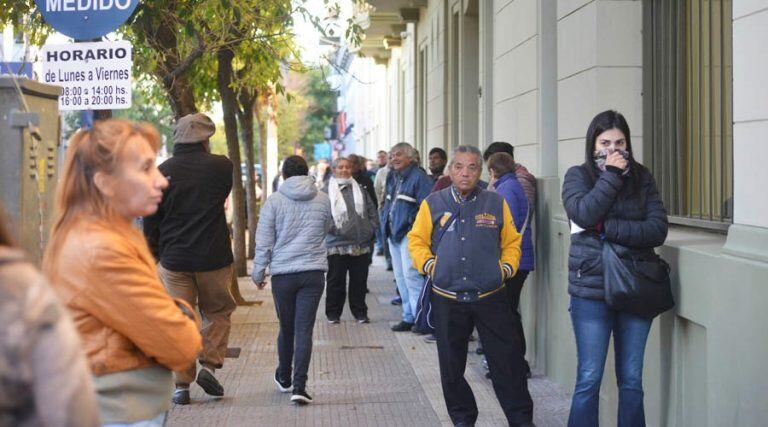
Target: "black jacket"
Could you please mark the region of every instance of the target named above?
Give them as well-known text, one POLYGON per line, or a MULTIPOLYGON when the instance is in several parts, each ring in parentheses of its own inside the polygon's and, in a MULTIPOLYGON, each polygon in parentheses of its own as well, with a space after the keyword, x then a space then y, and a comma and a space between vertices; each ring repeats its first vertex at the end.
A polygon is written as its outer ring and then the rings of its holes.
POLYGON ((631 248, 654 248, 662 245, 666 239, 668 226, 666 213, 652 175, 647 169, 643 168, 640 174, 640 187, 634 186, 632 176, 621 176, 618 172, 607 171, 597 175, 597 180, 593 183, 585 165, 570 167, 564 178, 562 197, 566 213, 571 221, 587 231, 571 235, 571 245, 569 255, 569 294, 580 297, 592 299, 604 299, 602 255, 603 239, 631 248))
POLYGON ((202 144, 175 144, 173 150, 173 157, 167 160, 159 166, 160 171, 169 179, 169 187, 165 190, 162 201, 156 213, 144 219, 144 232, 154 255, 159 259, 164 268, 172 271, 193 272, 211 271, 226 267, 233 262, 230 237, 226 221, 224 207, 225 201, 232 188, 233 174, 233 164, 226 157, 207 153, 202 144))
POLYGON ((378 202, 373 182, 371 178, 362 173, 361 173, 353 177, 358 184, 367 192, 373 202, 375 206, 378 206, 378 202))

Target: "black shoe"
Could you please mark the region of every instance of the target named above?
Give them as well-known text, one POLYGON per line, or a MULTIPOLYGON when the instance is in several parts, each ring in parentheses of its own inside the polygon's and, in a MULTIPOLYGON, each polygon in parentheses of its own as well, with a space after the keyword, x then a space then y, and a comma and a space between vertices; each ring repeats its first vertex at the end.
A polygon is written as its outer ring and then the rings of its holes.
POLYGON ((206 394, 217 397, 220 397, 224 395, 224 388, 210 371, 206 369, 201 369, 197 377, 196 383, 204 390, 206 394))
POLYGON ((478 346, 475 351, 475 353, 479 355, 483 355, 484 354, 484 350, 483 347, 479 346, 478 346))
POLYGON ((359 324, 366 324, 370 323, 370 319, 366 316, 364 316, 356 319, 359 324))
POLYGON ((436 343, 436 337, 434 334, 430 334, 424 337, 424 341, 427 343, 436 343))
POLYGON ((486 372, 485 374, 485 378, 487 379, 491 379, 491 374, 490 372, 486 372))
POLYGON ((328 317, 327 319, 328 323, 333 324, 338 324, 340 323, 340 319, 338 318, 332 317, 328 317))
POLYGON ((188 389, 176 389, 173 394, 172 399, 172 403, 179 405, 186 405, 191 403, 190 395, 188 389))
POLYGON ((532 378, 532 372, 529 364, 528 361, 524 361, 524 365, 525 375, 528 379, 532 378))
POLYGON ((377 250, 376 252, 376 256, 384 256, 384 251, 382 250, 377 250))
POLYGON ((397 306, 402 305, 402 299, 399 297, 395 297, 390 301, 391 305, 393 305, 397 306))
POLYGON ((409 331, 413 328, 414 324, 408 322, 402 321, 397 324, 391 327, 391 330, 395 332, 405 332, 409 331))
POLYGON ((280 379, 280 378, 277 371, 275 372, 274 381, 277 386, 279 391, 283 393, 286 393, 291 391, 292 382, 289 380, 280 379))
POLYGON ((386 269, 386 271, 393 271, 393 269, 392 265, 388 265, 386 269))
POLYGON ((300 405, 305 405, 313 402, 313 398, 307 393, 305 389, 301 388, 294 388, 291 398, 291 402, 300 405))
POLYGON ((423 330, 415 326, 411 329, 411 332, 416 335, 424 335, 428 334, 428 331, 423 330))

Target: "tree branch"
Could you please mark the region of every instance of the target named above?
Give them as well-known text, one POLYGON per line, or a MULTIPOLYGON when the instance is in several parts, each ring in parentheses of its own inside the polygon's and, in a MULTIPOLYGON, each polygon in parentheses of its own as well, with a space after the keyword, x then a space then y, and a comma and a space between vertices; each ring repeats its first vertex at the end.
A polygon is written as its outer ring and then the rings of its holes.
POLYGON ((182 61, 167 75, 162 79, 165 85, 170 87, 175 79, 186 72, 193 63, 202 56, 206 48, 203 38, 197 33, 195 34, 198 44, 198 46, 182 61))

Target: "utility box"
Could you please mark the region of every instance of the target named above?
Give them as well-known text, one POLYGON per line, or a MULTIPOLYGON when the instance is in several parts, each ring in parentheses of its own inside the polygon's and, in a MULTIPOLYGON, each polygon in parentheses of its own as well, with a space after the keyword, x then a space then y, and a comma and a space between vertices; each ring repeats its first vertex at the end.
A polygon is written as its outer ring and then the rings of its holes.
POLYGON ((48 239, 53 217, 53 203, 57 180, 58 150, 60 142, 60 118, 58 108, 58 98, 61 92, 60 87, 48 85, 24 78, 9 77, 0 77, 0 199, 10 219, 9 227, 16 240, 27 253, 30 259, 39 265, 48 239))

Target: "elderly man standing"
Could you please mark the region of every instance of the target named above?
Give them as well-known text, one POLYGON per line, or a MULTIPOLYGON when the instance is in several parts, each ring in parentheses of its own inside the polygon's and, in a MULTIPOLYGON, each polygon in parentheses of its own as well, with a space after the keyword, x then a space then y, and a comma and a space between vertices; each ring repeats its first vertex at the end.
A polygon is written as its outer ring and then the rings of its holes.
POLYGON ((169 294, 199 308, 202 315, 203 350, 199 358, 202 368, 199 373, 194 365, 186 371, 175 373, 176 390, 172 398, 175 404, 190 404, 189 385, 194 379, 208 395, 223 396, 224 388, 214 376, 215 369, 223 367, 231 325, 231 315, 237 306, 229 290, 233 272, 233 257, 224 206, 232 187, 233 165, 227 157, 210 154, 209 138, 215 133, 215 124, 204 114, 197 113, 184 116, 177 122, 173 136, 173 156, 158 167, 168 179, 169 185, 155 214, 144 219, 144 233, 155 256, 159 259, 158 272, 169 294))
POLYGON ((433 182, 415 161, 416 151, 410 144, 402 142, 392 146, 389 166, 390 171, 387 177, 384 206, 381 212, 381 224, 383 236, 388 240, 396 282, 402 302, 402 321, 392 327, 394 332, 410 331, 413 327, 417 310, 418 301, 423 282, 421 275, 413 266, 408 248, 408 239, 407 235, 411 228, 420 204, 429 195, 433 182))
POLYGON ((532 426, 533 403, 527 388, 518 329, 510 326, 517 321, 506 298, 504 281, 516 274, 521 256, 520 237, 506 201, 498 194, 477 188, 483 164, 481 154, 476 147, 458 146, 448 167, 453 185, 430 195, 421 205, 412 230, 408 235, 409 247, 415 266, 432 278, 432 303, 443 392, 450 417, 456 426, 473 426, 479 413, 472 391, 464 377, 469 338, 475 326, 485 347, 494 389, 510 426, 532 426))

